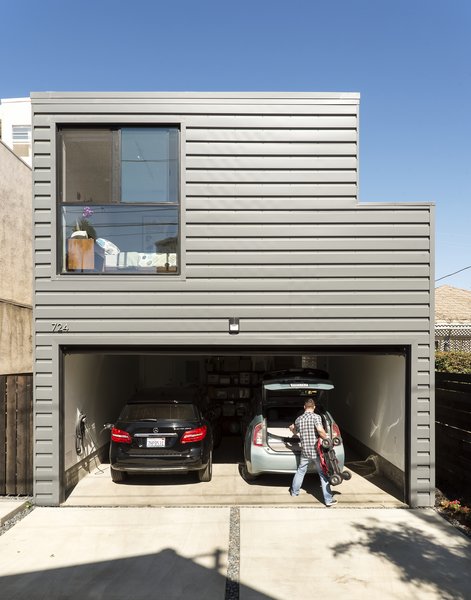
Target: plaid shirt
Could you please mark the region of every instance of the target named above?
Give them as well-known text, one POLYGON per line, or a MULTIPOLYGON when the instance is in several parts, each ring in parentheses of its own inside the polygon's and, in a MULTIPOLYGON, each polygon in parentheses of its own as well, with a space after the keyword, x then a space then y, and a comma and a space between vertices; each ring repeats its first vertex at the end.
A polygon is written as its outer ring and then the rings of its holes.
POLYGON ((302 449, 301 456, 308 458, 317 458, 317 453, 316 445, 318 437, 316 426, 322 426, 322 419, 318 414, 311 412, 305 412, 295 420, 295 424, 296 430, 299 435, 302 449))

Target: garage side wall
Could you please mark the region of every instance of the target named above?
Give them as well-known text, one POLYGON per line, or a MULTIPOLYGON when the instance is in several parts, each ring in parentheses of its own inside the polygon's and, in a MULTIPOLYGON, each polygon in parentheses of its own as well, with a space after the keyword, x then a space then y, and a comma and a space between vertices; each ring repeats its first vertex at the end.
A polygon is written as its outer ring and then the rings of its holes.
POLYGON ((408 345, 411 349, 411 446, 410 505, 430 505, 434 486, 431 388, 432 240, 432 206, 428 204, 357 204, 358 95, 286 94, 34 94, 33 99, 33 156, 34 172, 36 411, 37 441, 36 500, 44 505, 60 502, 58 476, 60 379, 58 358, 60 345, 156 345, 221 347, 364 345, 408 345), (154 123, 179 123, 182 131, 182 213, 183 271, 179 276, 58 276, 56 245, 56 126, 65 123, 154 123), (240 334, 228 335, 228 317, 240 318, 240 334), (54 332, 54 323, 66 324, 68 332, 54 332))
POLYGON ((65 354, 63 358, 64 376, 62 418, 63 427, 64 485, 66 490, 70 489, 73 485, 96 465, 97 461, 105 458, 109 440, 109 431, 103 428, 105 423, 114 422, 124 402, 134 391, 133 383, 138 371, 137 358, 88 354, 65 354))

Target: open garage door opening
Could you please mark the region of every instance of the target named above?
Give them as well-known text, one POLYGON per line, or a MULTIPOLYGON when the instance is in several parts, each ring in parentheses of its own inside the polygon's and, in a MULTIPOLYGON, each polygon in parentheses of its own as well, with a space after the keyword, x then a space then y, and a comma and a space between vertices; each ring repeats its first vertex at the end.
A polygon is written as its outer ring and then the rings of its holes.
MULTIPOLYGON (((333 417, 340 430, 345 450, 345 467, 354 474, 354 480, 368 482, 400 502, 407 501, 407 432, 409 400, 407 396, 407 348, 285 348, 276 352, 271 349, 223 349, 216 354, 206 349, 193 350, 126 348, 68 348, 62 351, 62 487, 64 499, 74 496, 78 481, 96 470, 109 481, 109 453, 110 431, 104 424, 115 423, 122 408, 137 389, 195 387, 201 392, 202 407, 211 424, 215 445, 213 453, 214 472, 212 483, 198 483, 192 473, 180 475, 132 475, 126 482, 127 500, 119 499, 119 491, 114 492, 117 504, 134 503, 129 498, 134 486, 148 485, 168 491, 173 485, 183 494, 179 503, 195 504, 184 494, 195 486, 207 486, 206 491, 197 493, 207 504, 223 496, 228 504, 231 498, 230 487, 234 485, 232 503, 238 503, 238 485, 244 485, 248 503, 259 504, 270 489, 286 495, 290 476, 262 475, 253 481, 243 468, 247 458, 244 440, 259 407, 263 377, 270 372, 305 369, 326 370, 335 388, 322 395, 322 405, 333 417), (229 472, 242 481, 230 484, 227 478, 229 472)), ((356 497, 355 505, 371 505, 371 493, 365 488, 354 489, 349 482, 349 494, 356 497)), ((83 497, 80 503, 88 503, 83 497)))

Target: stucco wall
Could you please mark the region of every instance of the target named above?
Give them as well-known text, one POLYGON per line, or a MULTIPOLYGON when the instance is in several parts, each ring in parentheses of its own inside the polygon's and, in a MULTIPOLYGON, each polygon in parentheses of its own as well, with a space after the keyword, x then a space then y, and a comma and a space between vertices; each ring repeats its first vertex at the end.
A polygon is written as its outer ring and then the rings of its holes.
POLYGON ((0 141, 0 320, 0 374, 32 372, 32 186, 31 169, 0 141))

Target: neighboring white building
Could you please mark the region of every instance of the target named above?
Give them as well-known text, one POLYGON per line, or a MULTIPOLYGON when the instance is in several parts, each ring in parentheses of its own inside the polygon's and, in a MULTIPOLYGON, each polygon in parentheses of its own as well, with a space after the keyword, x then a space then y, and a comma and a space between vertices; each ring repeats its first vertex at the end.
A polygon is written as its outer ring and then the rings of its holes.
POLYGON ((18 156, 30 166, 32 165, 32 160, 31 149, 32 145, 31 128, 31 103, 30 98, 9 98, 0 100, 0 139, 18 156))

